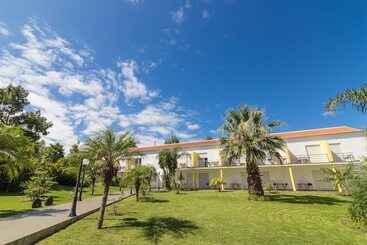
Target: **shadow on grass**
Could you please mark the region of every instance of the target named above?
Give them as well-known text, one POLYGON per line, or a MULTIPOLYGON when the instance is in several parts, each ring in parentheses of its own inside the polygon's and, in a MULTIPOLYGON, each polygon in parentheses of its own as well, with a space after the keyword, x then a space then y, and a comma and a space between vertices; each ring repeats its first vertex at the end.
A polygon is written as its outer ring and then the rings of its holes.
POLYGON ((153 197, 143 197, 138 200, 142 202, 157 203, 162 203, 169 202, 169 200, 157 199, 153 197))
POLYGON ((188 220, 179 219, 171 217, 152 217, 145 221, 140 221, 134 218, 127 218, 123 219, 124 223, 116 226, 106 227, 104 229, 132 228, 142 228, 142 233, 145 239, 149 240, 155 244, 159 243, 163 235, 169 235, 176 239, 182 238, 188 234, 192 234, 199 227, 188 220))
POLYGON ((344 203, 348 202, 347 200, 343 200, 331 197, 322 196, 308 195, 304 195, 300 196, 296 195, 290 195, 274 194, 272 195, 268 195, 267 198, 270 201, 280 202, 284 203, 299 204, 318 204, 335 205, 339 203, 344 203))

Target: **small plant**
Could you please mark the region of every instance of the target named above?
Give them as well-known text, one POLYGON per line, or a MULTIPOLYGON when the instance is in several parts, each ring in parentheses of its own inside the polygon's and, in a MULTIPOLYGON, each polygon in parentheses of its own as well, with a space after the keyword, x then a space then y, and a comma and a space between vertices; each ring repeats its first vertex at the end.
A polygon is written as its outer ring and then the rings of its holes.
POLYGON ((322 168, 324 175, 319 181, 331 183, 334 189, 338 189, 340 187, 346 196, 347 194, 348 196, 348 180, 350 179, 353 169, 353 165, 348 165, 346 169, 343 171, 341 171, 337 169, 322 168))
POLYGON ((214 178, 211 180, 210 187, 211 188, 218 188, 219 192, 221 192, 221 187, 222 185, 226 185, 226 183, 223 178, 214 178))
POLYGON ((52 179, 48 176, 47 171, 39 169, 35 173, 30 179, 30 180, 22 184, 22 186, 24 189, 24 194, 32 200, 35 200, 36 198, 40 198, 46 194, 48 193, 51 188, 52 184, 52 179))
POLYGON ((275 182, 271 181, 269 182, 264 185, 264 189, 267 191, 269 192, 267 193, 272 193, 274 190, 273 186, 277 185, 276 184, 275 182))

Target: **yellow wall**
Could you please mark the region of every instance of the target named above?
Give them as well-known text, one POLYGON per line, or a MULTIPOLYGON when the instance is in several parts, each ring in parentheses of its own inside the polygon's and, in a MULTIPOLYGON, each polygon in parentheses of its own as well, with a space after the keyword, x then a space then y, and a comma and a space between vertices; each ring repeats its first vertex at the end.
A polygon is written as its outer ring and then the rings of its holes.
POLYGON ((294 178, 292 167, 289 167, 289 171, 292 187, 293 191, 297 191, 297 190, 294 178))
POLYGON ((126 160, 126 164, 125 168, 128 170, 132 168, 133 164, 133 160, 134 159, 130 158, 126 160))

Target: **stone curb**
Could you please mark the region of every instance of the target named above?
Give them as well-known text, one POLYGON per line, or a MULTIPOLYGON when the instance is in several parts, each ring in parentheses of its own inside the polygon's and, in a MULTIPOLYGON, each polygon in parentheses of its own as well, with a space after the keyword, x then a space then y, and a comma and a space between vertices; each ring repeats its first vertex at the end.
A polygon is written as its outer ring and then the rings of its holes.
MULTIPOLYGON (((36 232, 23 237, 5 244, 6 245, 24 245, 33 244, 46 238, 65 228, 74 223, 87 216, 100 210, 100 206, 96 208, 82 214, 78 215, 75 217, 70 217, 70 218, 59 223, 42 230, 36 232)), ((129 194, 129 195, 118 199, 111 202, 105 206, 109 206, 115 203, 132 196, 136 194, 129 194)))

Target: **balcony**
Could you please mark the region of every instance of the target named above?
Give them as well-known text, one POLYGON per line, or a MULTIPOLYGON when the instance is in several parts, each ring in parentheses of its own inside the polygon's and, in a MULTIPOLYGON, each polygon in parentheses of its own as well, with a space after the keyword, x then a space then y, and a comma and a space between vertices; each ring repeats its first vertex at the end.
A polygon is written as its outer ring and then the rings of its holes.
MULTIPOLYGON (((327 154, 309 154, 305 155, 295 155, 292 159, 292 164, 301 164, 316 163, 320 163, 329 162, 329 159, 327 154)), ((354 161, 354 158, 353 153, 349 152, 345 153, 333 153, 334 162, 345 162, 354 161)))
MULTIPOLYGON (((306 154, 304 155, 292 155, 291 162, 290 164, 302 164, 323 163, 329 163, 328 154, 306 154)), ((349 162, 355 160, 353 153, 349 152, 344 153, 333 153, 334 162, 349 162)), ((217 167, 220 166, 218 161, 214 161, 210 162, 206 158, 198 159, 198 163, 195 168, 217 167)), ((282 157, 282 162, 278 159, 267 159, 267 162, 258 163, 258 165, 282 165, 287 164, 285 157, 282 157)), ((246 163, 237 159, 231 161, 225 160, 223 163, 223 167, 242 166, 246 166, 246 163)), ((192 163, 182 162, 178 164, 178 168, 193 168, 192 163)))

